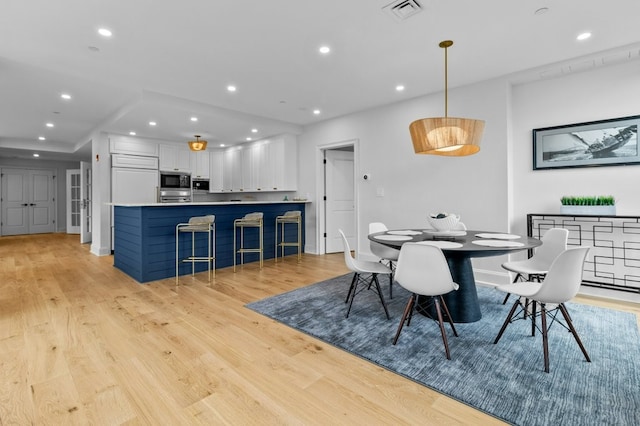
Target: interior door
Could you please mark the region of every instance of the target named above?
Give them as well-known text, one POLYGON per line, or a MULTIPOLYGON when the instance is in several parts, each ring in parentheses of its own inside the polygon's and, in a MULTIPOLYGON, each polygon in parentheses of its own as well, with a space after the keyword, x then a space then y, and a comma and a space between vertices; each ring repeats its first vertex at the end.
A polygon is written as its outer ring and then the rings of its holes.
POLYGON ((92 173, 91 164, 87 162, 80 162, 80 183, 82 198, 80 213, 81 213, 80 228, 80 241, 82 244, 92 242, 92 173))
POLYGON ((67 195, 66 204, 66 232, 69 234, 80 234, 82 194, 80 182, 81 173, 80 169, 66 170, 66 191, 67 195))
POLYGON ((3 196, 2 211, 2 224, 1 231, 2 235, 14 235, 55 232, 55 215, 56 209, 54 175, 54 170, 3 169, 2 176, 2 192, 3 196))
POLYGON ((3 169, 2 174, 2 235, 20 235, 29 233, 29 221, 28 217, 29 207, 29 203, 28 184, 25 182, 28 177, 24 170, 12 169, 3 169))
POLYGON ((356 249, 355 209, 354 160, 354 151, 336 150, 325 150, 325 192, 326 200, 325 204, 326 238, 325 253, 343 252, 343 245, 337 229, 342 229, 349 242, 351 248, 356 249))
POLYGON ((29 173, 28 182, 30 186, 30 201, 29 205, 30 209, 29 214, 30 220, 29 229, 29 233, 33 234, 38 233, 47 233, 54 232, 55 228, 55 213, 56 209, 55 202, 55 194, 54 175, 52 170, 34 170, 29 173))

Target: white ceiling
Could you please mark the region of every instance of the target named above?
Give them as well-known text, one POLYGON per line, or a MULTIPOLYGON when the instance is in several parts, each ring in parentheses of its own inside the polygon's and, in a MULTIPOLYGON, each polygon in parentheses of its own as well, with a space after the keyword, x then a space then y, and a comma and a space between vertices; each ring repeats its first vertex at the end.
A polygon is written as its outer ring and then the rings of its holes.
POLYGON ((241 143, 249 136, 260 138, 283 132, 300 133, 306 124, 438 91, 443 89, 443 51, 437 45, 443 39, 455 40, 449 52, 449 87, 453 87, 531 69, 530 78, 540 78, 639 57, 640 35, 636 21, 640 13, 639 0, 415 0, 423 7, 420 12, 400 22, 382 9, 392 0, 27 0, 2 0, 0 11, 0 156, 29 157, 36 151, 44 158, 89 158, 88 137, 96 130, 123 135, 135 130, 138 136, 183 142, 200 133, 211 145, 241 143), (101 26, 113 30, 113 37, 107 40, 96 33, 101 26), (583 31, 593 32, 593 38, 579 43, 575 37, 583 31), (318 54, 318 48, 325 43, 333 49, 329 55, 318 54), (225 87, 234 83, 239 90, 230 94, 225 87), (61 92, 73 95, 70 101, 60 99, 61 92), (394 91, 398 83, 406 86, 404 93, 394 91), (316 107, 323 112, 316 117, 311 113, 316 107), (51 130, 45 127, 46 121, 56 124, 51 130), (190 122, 190 116, 198 116, 198 123, 190 122), (547 13, 534 13, 545 6, 547 13), (150 128, 150 119, 159 124, 150 128))

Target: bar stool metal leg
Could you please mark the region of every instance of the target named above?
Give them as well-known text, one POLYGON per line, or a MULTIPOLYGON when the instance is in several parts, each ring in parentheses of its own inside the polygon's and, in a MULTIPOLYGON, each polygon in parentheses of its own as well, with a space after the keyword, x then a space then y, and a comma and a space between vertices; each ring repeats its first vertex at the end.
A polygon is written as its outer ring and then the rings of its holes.
POLYGON ((176 285, 179 285, 179 267, 180 263, 190 262, 192 266, 192 276, 195 276, 195 262, 207 262, 208 279, 210 283, 213 274, 215 277, 215 215, 208 215, 201 217, 191 217, 188 223, 179 223, 176 227, 176 285), (184 258, 180 258, 180 233, 189 233, 191 236, 191 252, 189 256, 184 258), (206 233, 207 243, 207 256, 198 256, 196 253, 196 235, 199 233, 206 233))
POLYGON ((234 220, 234 262, 233 271, 236 272, 236 256, 240 254, 240 263, 244 265, 244 253, 259 253, 259 265, 261 270, 263 267, 263 257, 264 253, 263 238, 263 212, 257 212, 255 213, 250 213, 239 219, 234 220), (245 247, 244 236, 245 228, 257 228, 258 234, 258 247, 249 248, 245 247), (240 231, 240 247, 237 246, 237 232, 240 231))
POLYGON ((276 217, 275 248, 275 261, 277 264, 278 256, 278 246, 280 249, 280 257, 285 257, 285 247, 297 247, 297 261, 301 262, 302 237, 301 226, 302 220, 301 211, 289 211, 284 214, 276 217), (287 242, 285 238, 285 230, 286 224, 296 224, 297 237, 295 241, 291 241, 287 242), (280 225, 280 231, 278 228, 280 225))

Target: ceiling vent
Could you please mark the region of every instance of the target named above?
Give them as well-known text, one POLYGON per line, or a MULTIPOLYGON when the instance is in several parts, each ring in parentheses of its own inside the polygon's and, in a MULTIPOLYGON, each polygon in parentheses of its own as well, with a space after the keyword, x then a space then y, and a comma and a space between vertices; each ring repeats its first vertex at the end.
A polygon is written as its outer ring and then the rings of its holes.
POLYGON ((422 11, 422 7, 417 0, 397 0, 381 8, 386 12, 386 13, 394 18, 397 22, 403 21, 416 14, 422 11))

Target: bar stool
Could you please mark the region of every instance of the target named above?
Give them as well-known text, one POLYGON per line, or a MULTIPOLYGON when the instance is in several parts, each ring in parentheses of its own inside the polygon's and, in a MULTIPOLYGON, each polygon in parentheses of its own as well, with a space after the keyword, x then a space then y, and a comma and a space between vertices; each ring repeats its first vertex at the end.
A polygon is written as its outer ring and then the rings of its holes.
POLYGON ((195 275, 195 263, 202 262, 207 262, 208 274, 209 283, 211 281, 212 273, 212 268, 215 275, 215 215, 206 215, 208 216, 191 217, 188 223, 179 223, 176 227, 176 285, 179 285, 179 267, 180 263, 191 263, 192 267, 192 275, 195 275), (180 244, 180 233, 191 233, 191 255, 181 259, 179 254, 180 244), (196 233, 207 233, 207 256, 196 256, 196 233))
POLYGON ((301 211, 297 210, 295 211, 288 211, 281 215, 276 217, 275 226, 275 261, 277 264, 278 254, 278 247, 280 247, 280 256, 284 258, 285 247, 297 247, 297 261, 301 262, 301 248, 302 244, 301 237, 302 236, 301 231, 302 218, 301 211), (286 224, 297 224, 297 237, 295 241, 286 241, 285 236, 285 230, 286 224), (279 239, 278 225, 280 225, 280 237, 279 239))
POLYGON ((234 220, 234 256, 233 271, 236 272, 236 258, 237 254, 240 254, 240 263, 244 265, 244 253, 259 253, 260 268, 262 269, 263 265, 263 213, 261 212, 247 213, 243 218, 237 219, 234 220), (252 248, 244 248, 244 228, 257 228, 259 235, 259 246, 252 248), (238 227, 240 232, 240 245, 237 249, 236 239, 238 227))

